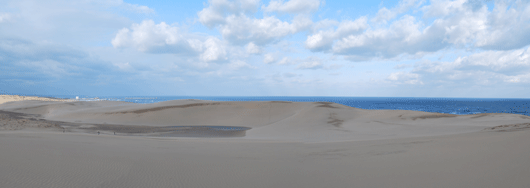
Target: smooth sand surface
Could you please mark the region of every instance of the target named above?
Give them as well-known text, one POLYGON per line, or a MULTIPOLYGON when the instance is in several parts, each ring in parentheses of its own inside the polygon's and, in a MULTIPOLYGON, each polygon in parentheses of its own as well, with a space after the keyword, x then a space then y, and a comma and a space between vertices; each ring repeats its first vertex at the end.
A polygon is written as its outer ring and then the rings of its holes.
POLYGON ((32 100, 43 101, 64 101, 66 100, 58 99, 48 98, 44 97, 28 96, 10 95, 0 95, 0 104, 7 103, 7 102, 22 101, 32 100))
POLYGON ((59 102, 25 101, 0 104, 0 187, 530 187, 530 117, 512 114, 484 114, 460 116, 412 111, 390 110, 364 110, 331 103, 251 102, 222 102, 191 100, 180 100, 149 104, 139 104, 106 101, 90 102, 59 102), (214 126, 244 127, 251 128, 243 134, 221 137, 173 137, 166 133, 176 125, 191 130, 195 127, 214 126))

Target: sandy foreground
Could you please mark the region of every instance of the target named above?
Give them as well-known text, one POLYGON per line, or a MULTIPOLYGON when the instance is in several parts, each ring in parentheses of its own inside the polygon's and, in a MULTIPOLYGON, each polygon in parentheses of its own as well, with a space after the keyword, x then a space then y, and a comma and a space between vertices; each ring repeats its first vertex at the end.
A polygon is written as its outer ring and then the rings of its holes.
POLYGON ((85 102, 45 101, 29 100, 0 104, 0 187, 530 187, 530 116, 510 114, 484 114, 460 116, 444 114, 397 110, 365 110, 332 103, 256 102, 221 102, 194 100, 169 101, 152 104, 139 104, 107 101, 85 102))

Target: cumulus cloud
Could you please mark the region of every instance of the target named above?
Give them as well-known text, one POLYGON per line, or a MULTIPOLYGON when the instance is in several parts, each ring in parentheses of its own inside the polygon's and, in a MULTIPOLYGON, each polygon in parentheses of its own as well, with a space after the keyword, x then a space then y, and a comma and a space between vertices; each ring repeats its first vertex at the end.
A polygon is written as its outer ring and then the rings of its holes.
POLYGON ((212 37, 209 37, 203 44, 203 48, 204 50, 200 57, 202 60, 207 62, 210 61, 226 60, 226 51, 224 48, 224 46, 220 40, 216 38, 212 37))
POLYGON ((258 46, 251 42, 252 43, 247 44, 247 46, 245 48, 247 53, 252 54, 260 54, 262 51, 262 49, 258 46))
POLYGON ((139 24, 132 24, 130 31, 128 28, 124 28, 119 31, 111 42, 115 48, 133 47, 143 52, 156 53, 186 53, 200 51, 202 47, 202 43, 196 39, 191 39, 187 36, 188 34, 182 31, 177 27, 169 25, 163 22, 156 24, 151 20, 146 20, 139 24))
POLYGON ((155 11, 152 9, 146 6, 142 5, 135 4, 123 3, 122 7, 123 6, 127 9, 138 13, 149 14, 153 14, 155 11))
POLYGON ((371 21, 378 22, 386 22, 394 18, 398 15, 408 11, 412 8, 420 5, 425 1, 423 0, 401 0, 396 7, 389 9, 385 7, 381 8, 377 13, 375 17, 371 21))
POLYGON ((220 24, 224 24, 227 16, 241 13, 245 14, 246 13, 254 13, 257 9, 260 0, 238 0, 234 1, 222 0, 209 0, 208 2, 209 6, 198 12, 199 20, 201 23, 211 28, 220 24))
POLYGON ((292 23, 289 23, 273 17, 266 17, 262 19, 255 19, 244 16, 230 16, 226 18, 226 24, 219 25, 219 30, 222 34, 223 38, 235 44, 244 44, 250 42, 259 45, 264 45, 278 40, 284 37, 309 28, 312 22, 309 18, 299 16, 294 19, 292 23))
POLYGON ((305 43, 306 47, 312 51, 326 51, 331 49, 334 40, 342 38, 346 36, 359 34, 363 32, 368 26, 366 17, 362 17, 353 21, 347 20, 341 22, 335 30, 334 29, 323 31, 319 31, 315 34, 308 36, 305 43))
POLYGON ((530 48, 507 51, 486 51, 459 58, 451 62, 440 62, 422 61, 415 64, 413 69, 409 72, 400 72, 392 73, 388 78, 388 80, 406 83, 406 82, 427 83, 434 86, 444 84, 490 85, 508 83, 530 83, 530 48))
POLYGON ((263 61, 265 64, 269 64, 275 62, 276 60, 276 59, 273 54, 265 54, 263 60, 263 61))
POLYGON ((214 37, 207 37, 206 39, 202 39, 181 29, 176 26, 169 25, 163 22, 156 24, 151 20, 146 20, 139 24, 133 24, 130 29, 128 28, 124 28, 119 31, 111 42, 115 48, 126 48, 131 47, 143 52, 152 53, 166 53, 186 55, 199 55, 200 59, 206 62, 211 61, 226 60, 226 53, 225 46, 222 41, 214 37))
POLYGON ((474 54, 465 57, 461 57, 450 63, 425 63, 417 65, 414 71, 420 71, 434 73, 438 73, 447 72, 452 70, 461 71, 477 71, 490 72, 508 75, 516 75, 526 73, 530 71, 530 47, 525 49, 522 49, 510 51, 487 51, 474 54))
POLYGON ((271 0, 268 6, 262 6, 263 11, 268 12, 269 12, 292 13, 290 14, 299 13, 306 13, 313 12, 319 9, 319 7, 324 3, 319 0, 290 0, 286 2, 282 0, 271 0))
POLYGON ((283 57, 279 62, 278 60, 278 65, 289 65, 294 63, 292 59, 288 57, 283 57))
POLYGON ((234 44, 240 45, 247 44, 251 42, 259 46, 274 42, 284 37, 310 28, 312 21, 306 16, 297 15, 290 23, 279 19, 273 16, 266 16, 262 18, 255 18, 249 14, 255 12, 259 1, 232 1, 210 0, 209 5, 198 13, 199 21, 206 26, 218 29, 224 39, 234 44))
MULTIPOLYGON (((517 1, 509 4, 503 1, 496 1, 492 11, 483 3, 477 2, 471 3, 464 1, 433 0, 430 4, 424 5, 418 9, 422 12, 425 19, 418 19, 410 15, 404 15, 390 22, 387 26, 379 27, 370 26, 366 21, 362 22, 362 17, 350 23, 356 22, 357 27, 351 27, 350 33, 338 34, 339 29, 323 28, 308 36, 305 42, 307 48, 313 51, 322 51, 344 56, 351 60, 369 60, 375 58, 391 58, 401 55, 412 55, 428 53, 450 48, 471 48, 487 50, 511 50, 520 48, 530 44, 530 2, 517 1), (425 23, 426 20, 434 20, 425 23)), ((422 1, 406 0, 400 2, 397 6, 391 9, 382 8, 372 21, 386 22, 407 11, 412 7, 422 5, 422 1)))
POLYGON ((429 41, 421 39, 428 37, 438 30, 428 30, 425 32, 420 31, 421 24, 417 22, 415 18, 411 16, 406 16, 395 22, 387 29, 368 30, 358 35, 349 35, 340 39, 332 46, 332 53, 350 56, 358 58, 369 57, 377 57, 390 58, 405 53, 414 54, 420 51, 435 51, 441 49, 445 44, 442 38, 435 38, 435 36, 429 41))

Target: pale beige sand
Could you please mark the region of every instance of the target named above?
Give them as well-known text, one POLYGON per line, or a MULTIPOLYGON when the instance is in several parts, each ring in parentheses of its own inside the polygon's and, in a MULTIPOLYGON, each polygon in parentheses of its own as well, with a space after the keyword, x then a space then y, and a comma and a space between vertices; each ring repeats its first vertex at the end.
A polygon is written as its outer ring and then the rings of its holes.
POLYGON ((0 105, 0 110, 29 114, 33 114, 35 118, 41 118, 46 120, 72 122, 86 127, 97 124, 149 126, 157 127, 172 126, 239 126, 253 128, 246 132, 244 139, 261 139, 279 141, 329 142, 416 137, 475 132, 491 127, 502 125, 509 125, 530 122, 530 117, 522 115, 510 114, 484 114, 460 116, 455 115, 399 110, 365 110, 332 103, 260 102, 222 102, 191 100, 179 100, 148 104, 140 104, 121 102, 104 101, 90 102, 58 102, 24 101, 0 105))
POLYGON ((0 108, 5 116, 0 123, 21 125, 20 131, 0 131, 0 187, 344 187, 530 187, 530 143, 530 117, 511 114, 486 114, 463 116, 410 111, 364 110, 331 103, 239 102, 223 102, 182 100, 144 105, 110 101, 88 102, 57 102, 25 101, 2 104, 0 108), (107 125, 160 127, 179 125, 193 126, 208 125, 239 126, 250 127, 245 137, 225 138, 193 138, 138 136, 115 136, 109 133, 98 135, 84 129, 75 126, 93 126, 101 124, 107 125), (54 124, 58 122, 66 123, 39 129, 35 124, 54 124), (14 118, 11 112, 24 113, 25 117, 14 118), (62 127, 69 124, 71 132, 62 133, 62 127))
POLYGON ((65 101, 67 100, 48 98, 44 97, 28 96, 10 95, 0 95, 0 104, 7 103, 7 102, 22 101, 30 100, 45 101, 65 101))

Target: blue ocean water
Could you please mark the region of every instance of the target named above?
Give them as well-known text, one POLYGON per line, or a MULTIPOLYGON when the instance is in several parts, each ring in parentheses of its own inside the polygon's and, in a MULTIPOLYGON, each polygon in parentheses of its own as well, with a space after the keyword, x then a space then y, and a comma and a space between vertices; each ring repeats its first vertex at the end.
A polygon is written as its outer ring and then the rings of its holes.
MULTIPOLYGON (((409 110, 431 112, 445 113, 462 115, 467 114, 490 113, 507 113, 520 114, 530 116, 530 99, 513 99, 491 98, 422 98, 400 97, 305 97, 285 97, 279 96, 249 97, 233 96, 235 97, 223 96, 131 96, 79 96, 80 100, 88 101, 99 100, 124 101, 138 103, 154 103, 163 101, 185 99, 193 99, 219 101, 281 101, 304 102, 332 102, 362 109, 376 109, 409 110)), ((57 95, 48 97, 76 99, 76 96, 57 95)))

